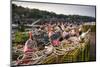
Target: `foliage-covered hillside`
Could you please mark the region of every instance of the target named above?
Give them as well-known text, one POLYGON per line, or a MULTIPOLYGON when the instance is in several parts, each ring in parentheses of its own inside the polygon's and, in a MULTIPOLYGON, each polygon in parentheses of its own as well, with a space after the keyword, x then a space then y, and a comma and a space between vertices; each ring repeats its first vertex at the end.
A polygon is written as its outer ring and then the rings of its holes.
POLYGON ((61 20, 69 22, 88 22, 95 21, 95 19, 96 18, 87 16, 73 15, 67 15, 61 14, 57 14, 53 12, 50 12, 37 9, 33 9, 25 8, 21 6, 18 6, 14 4, 12 4, 12 20, 16 20, 14 19, 17 15, 17 18, 23 19, 24 18, 40 19, 47 19, 49 22, 52 18, 52 20, 61 20))

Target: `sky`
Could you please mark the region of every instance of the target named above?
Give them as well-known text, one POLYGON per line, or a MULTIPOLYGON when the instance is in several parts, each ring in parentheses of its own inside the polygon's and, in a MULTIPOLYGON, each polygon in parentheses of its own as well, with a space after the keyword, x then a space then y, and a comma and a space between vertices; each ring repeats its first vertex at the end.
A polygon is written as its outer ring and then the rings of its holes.
POLYGON ((63 4, 59 4, 47 3, 42 3, 30 2, 26 2, 16 1, 12 1, 12 3, 17 5, 20 6, 26 7, 31 9, 36 8, 36 9, 45 10, 51 12, 56 12, 54 13, 59 14, 72 15, 79 15, 88 16, 95 17, 95 6, 88 6, 84 5, 86 6, 81 5, 77 5, 65 4, 67 5, 63 4))

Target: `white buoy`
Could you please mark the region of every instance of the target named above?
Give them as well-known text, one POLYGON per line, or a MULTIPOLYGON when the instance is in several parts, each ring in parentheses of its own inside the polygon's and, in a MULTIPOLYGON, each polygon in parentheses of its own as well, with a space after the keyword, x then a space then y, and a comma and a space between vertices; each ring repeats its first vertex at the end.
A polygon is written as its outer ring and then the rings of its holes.
POLYGON ((79 36, 79 40, 84 39, 88 33, 89 33, 91 29, 87 29, 89 30, 86 32, 84 32, 79 36))
POLYGON ((52 53, 53 51, 53 46, 51 45, 47 45, 49 46, 45 46, 46 52, 45 50, 45 54, 47 54, 47 55, 52 53))

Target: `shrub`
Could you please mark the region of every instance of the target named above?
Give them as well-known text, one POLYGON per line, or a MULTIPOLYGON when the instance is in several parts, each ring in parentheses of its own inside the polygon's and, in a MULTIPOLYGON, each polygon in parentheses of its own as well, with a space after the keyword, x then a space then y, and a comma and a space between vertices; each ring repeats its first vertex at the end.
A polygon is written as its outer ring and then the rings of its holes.
POLYGON ((15 35, 15 43, 24 43, 28 38, 29 37, 28 34, 24 33, 24 34, 21 32, 16 32, 15 35))

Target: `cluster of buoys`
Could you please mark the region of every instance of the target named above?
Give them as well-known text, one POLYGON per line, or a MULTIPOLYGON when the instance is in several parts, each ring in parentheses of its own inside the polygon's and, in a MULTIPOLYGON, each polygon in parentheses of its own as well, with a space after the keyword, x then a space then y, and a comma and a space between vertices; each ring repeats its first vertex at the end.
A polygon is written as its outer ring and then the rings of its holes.
MULTIPOLYGON (((62 43, 59 39, 59 38, 53 39, 52 41, 52 36, 55 34, 57 34, 53 32, 52 27, 51 25, 48 25, 48 31, 47 32, 49 40, 50 43, 46 45, 45 45, 43 50, 39 51, 36 43, 33 43, 36 41, 33 41, 32 32, 29 32, 29 38, 26 42, 23 50, 24 53, 22 58, 20 59, 19 59, 22 55, 19 56, 18 59, 18 63, 22 64, 25 62, 21 63, 19 61, 21 61, 21 62, 25 60, 26 57, 30 57, 31 55, 31 60, 35 61, 31 63, 36 64, 42 59, 40 58, 44 58, 53 53, 56 55, 61 55, 66 54, 64 53, 72 50, 76 48, 77 47, 70 46, 72 47, 64 48, 62 44, 62 43), (31 53, 29 55, 26 53, 31 53)), ((78 44, 80 40, 81 42, 81 39, 85 38, 85 36, 89 33, 90 29, 86 32, 82 33, 80 33, 82 34, 76 37, 73 35, 76 35, 77 34, 73 28, 70 32, 67 32, 64 30, 65 28, 63 24, 61 26, 61 30, 58 30, 57 33, 59 31, 61 36, 59 37, 61 38, 62 36, 62 41, 65 39, 68 41, 69 40, 71 42, 78 42, 78 44)), ((81 29, 78 30, 81 31, 81 29)), ((59 26, 58 28, 60 29, 59 26)), ((71 43, 74 44, 76 43, 71 43)), ((27 60, 26 62, 28 62, 27 60)))

